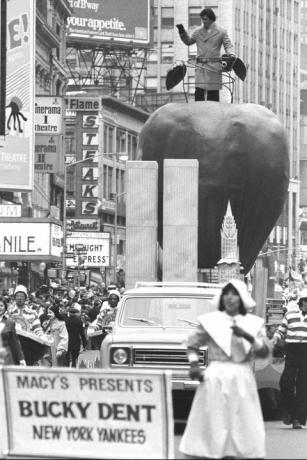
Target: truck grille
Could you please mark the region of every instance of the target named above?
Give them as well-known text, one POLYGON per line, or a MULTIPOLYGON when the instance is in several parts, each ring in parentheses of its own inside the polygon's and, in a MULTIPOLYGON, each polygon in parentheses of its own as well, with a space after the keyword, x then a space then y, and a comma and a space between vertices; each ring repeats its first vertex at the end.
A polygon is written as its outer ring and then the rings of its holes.
MULTIPOLYGON (((133 354, 133 363, 136 365, 141 365, 164 366, 188 366, 189 364, 187 359, 186 350, 170 349, 134 349, 133 354)), ((199 364, 202 365, 207 365, 208 361, 208 356, 207 350, 201 350, 198 352, 199 364)))

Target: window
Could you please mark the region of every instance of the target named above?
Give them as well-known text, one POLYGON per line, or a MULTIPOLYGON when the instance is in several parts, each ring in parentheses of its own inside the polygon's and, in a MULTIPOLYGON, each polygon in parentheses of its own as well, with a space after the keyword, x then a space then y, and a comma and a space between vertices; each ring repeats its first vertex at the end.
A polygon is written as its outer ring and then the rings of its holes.
POLYGON ((157 78, 155 77, 145 77, 145 86, 146 90, 156 91, 157 89, 157 78))
POLYGON ((65 138, 65 154, 76 154, 76 138, 74 132, 66 131, 65 138))
POLYGON ((199 27, 201 24, 201 19, 199 15, 201 8, 199 7, 189 7, 189 12, 188 25, 189 29, 192 28, 199 27))
POLYGON ((152 51, 148 52, 147 58, 148 62, 152 63, 156 63, 157 61, 157 51, 152 51))
POLYGON ((169 64, 173 63, 174 57, 174 47, 172 42, 163 42, 165 43, 161 43, 161 63, 164 64, 169 64))
POLYGON ((171 8, 167 8, 163 7, 161 9, 161 28, 164 29, 173 29, 174 27, 174 10, 171 6, 171 8))
POLYGON ((126 131, 119 129, 117 129, 116 136, 116 152, 122 153, 126 153, 126 131))

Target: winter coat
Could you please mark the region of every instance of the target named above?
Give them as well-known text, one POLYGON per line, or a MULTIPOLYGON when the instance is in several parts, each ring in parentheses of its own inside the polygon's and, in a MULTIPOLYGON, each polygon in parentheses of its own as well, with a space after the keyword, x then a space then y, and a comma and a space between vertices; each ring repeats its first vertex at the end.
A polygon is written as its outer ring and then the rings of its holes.
POLYGON ((81 341, 84 349, 86 345, 86 339, 83 324, 81 319, 78 314, 70 313, 70 315, 66 321, 66 326, 68 333, 68 351, 74 350, 79 351, 81 346, 81 341))
POLYGON ((46 331, 46 334, 50 335, 54 341, 51 347, 52 365, 55 366, 58 364, 56 357, 56 353, 61 352, 67 352, 68 348, 68 334, 65 322, 60 320, 54 317, 50 322, 50 323, 46 331))
POLYGON ((16 332, 15 323, 13 320, 4 318, 0 321, 4 324, 4 328, 1 333, 3 345, 7 350, 9 355, 7 364, 16 364, 16 365, 20 364, 20 361, 25 359, 24 356, 19 338, 16 332))
POLYGON ((233 53, 233 46, 226 30, 213 23, 207 31, 203 26, 198 28, 190 35, 186 32, 180 34, 181 40, 188 46, 196 43, 197 47, 197 55, 198 61, 202 58, 208 59, 209 62, 205 62, 203 66, 200 62, 197 62, 197 66, 195 72, 195 87, 202 88, 208 90, 218 90, 222 88, 222 66, 221 62, 211 62, 210 63, 210 58, 219 58, 221 55, 221 47, 223 46, 227 54, 233 53))

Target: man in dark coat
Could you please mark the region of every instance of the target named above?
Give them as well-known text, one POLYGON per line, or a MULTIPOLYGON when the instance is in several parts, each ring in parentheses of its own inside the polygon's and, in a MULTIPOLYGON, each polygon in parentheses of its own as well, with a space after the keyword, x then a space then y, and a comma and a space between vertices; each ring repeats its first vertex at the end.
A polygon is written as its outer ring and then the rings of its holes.
POLYGON ((78 358, 80 352, 81 344, 82 343, 84 349, 86 346, 86 338, 84 329, 82 321, 80 317, 81 307, 79 311, 78 304, 74 304, 76 305, 69 310, 69 316, 66 320, 66 326, 68 333, 68 340, 67 363, 68 367, 71 361, 71 367, 76 367, 78 358))

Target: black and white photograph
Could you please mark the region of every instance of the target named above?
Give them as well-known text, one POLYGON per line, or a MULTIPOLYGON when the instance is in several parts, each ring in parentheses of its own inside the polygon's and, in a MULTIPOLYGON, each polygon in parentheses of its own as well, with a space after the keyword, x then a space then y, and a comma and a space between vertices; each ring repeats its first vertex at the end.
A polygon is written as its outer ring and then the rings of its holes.
POLYGON ((51 0, 0 0, 0 422, 0 459, 78 460, 153 459, 307 459, 307 0, 51 0))

